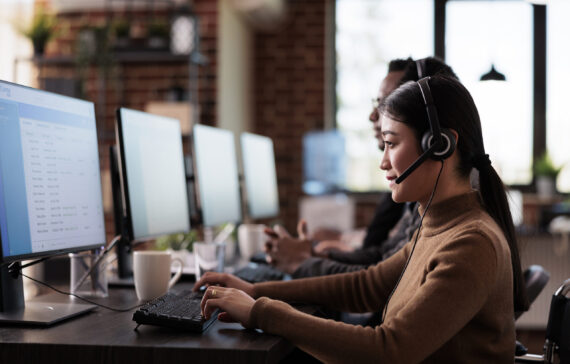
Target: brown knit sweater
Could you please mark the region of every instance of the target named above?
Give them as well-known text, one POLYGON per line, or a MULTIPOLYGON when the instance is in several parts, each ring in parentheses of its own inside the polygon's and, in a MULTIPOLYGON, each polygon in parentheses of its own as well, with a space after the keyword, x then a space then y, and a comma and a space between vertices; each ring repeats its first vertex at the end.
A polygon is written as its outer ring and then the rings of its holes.
POLYGON ((250 324, 266 332, 281 335, 305 351, 325 362, 336 363, 372 362, 379 363, 513 363, 515 337, 513 303, 513 281, 509 247, 501 230, 489 215, 483 210, 478 192, 471 192, 431 206, 424 220, 421 232, 407 269, 389 303, 384 323, 376 328, 357 326, 320 318, 302 313, 280 300, 321 304, 343 311, 358 312, 378 311, 382 309, 402 270, 413 246, 413 239, 399 253, 371 268, 358 272, 281 282, 268 282, 254 285, 256 301, 251 311, 250 324))

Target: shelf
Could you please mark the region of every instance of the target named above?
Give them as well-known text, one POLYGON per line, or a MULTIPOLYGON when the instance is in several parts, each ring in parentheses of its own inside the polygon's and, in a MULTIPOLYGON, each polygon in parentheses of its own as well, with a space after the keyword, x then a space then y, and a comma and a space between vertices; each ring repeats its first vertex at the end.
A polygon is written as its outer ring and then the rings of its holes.
MULTIPOLYGON (((167 51, 140 50, 140 51, 123 50, 119 51, 114 51, 111 55, 114 61, 122 63, 155 63, 178 62, 189 62, 190 57, 187 55, 175 55, 167 51)), ((72 66, 77 62, 74 56, 35 56, 31 58, 18 58, 16 62, 25 61, 30 61, 38 65, 46 66, 53 65, 65 65, 72 66)))

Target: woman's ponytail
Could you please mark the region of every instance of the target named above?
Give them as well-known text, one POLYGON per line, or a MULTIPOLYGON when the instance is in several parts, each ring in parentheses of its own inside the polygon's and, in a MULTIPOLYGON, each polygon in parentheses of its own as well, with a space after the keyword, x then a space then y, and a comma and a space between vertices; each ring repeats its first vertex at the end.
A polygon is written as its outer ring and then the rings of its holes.
MULTIPOLYGON (((511 254, 512 272, 513 270, 514 307, 515 311, 524 311, 528 310, 529 305, 526 291, 526 287, 523 278, 517 240, 504 184, 490 163, 480 163, 481 156, 476 156, 479 160, 473 160, 473 164, 479 171, 479 187, 485 208, 490 215, 501 228, 508 242, 511 254)), ((487 160, 489 156, 485 155, 487 160)))

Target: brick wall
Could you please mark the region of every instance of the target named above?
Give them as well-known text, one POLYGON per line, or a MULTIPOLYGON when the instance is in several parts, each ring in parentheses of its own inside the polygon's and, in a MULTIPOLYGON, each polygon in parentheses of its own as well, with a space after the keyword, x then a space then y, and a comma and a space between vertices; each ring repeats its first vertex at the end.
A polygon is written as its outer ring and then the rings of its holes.
MULTIPOLYGON (((147 101, 164 99, 166 93, 171 86, 181 86, 188 90, 189 67, 187 58, 182 56, 172 57, 146 47, 143 39, 135 38, 130 41, 136 45, 128 47, 127 51, 114 48, 112 42, 108 48, 108 53, 103 57, 98 53, 92 63, 86 68, 85 98, 95 102, 104 101, 103 110, 98 110, 98 116, 104 120, 98 120, 103 138, 107 137, 106 132, 113 130, 115 109, 118 105, 139 109, 143 108, 147 101), (94 65, 101 57, 107 66, 103 72, 101 66, 94 65), (105 80, 102 86, 101 79, 105 80)), ((49 44, 46 54, 46 62, 41 62, 39 80, 47 77, 82 78, 78 71, 77 56, 78 34, 83 27, 101 27, 120 18, 125 18, 132 22, 137 18, 142 28, 147 26, 151 19, 162 19, 168 21, 169 11, 165 10, 146 11, 140 10, 130 12, 120 11, 93 11, 78 13, 67 13, 58 15, 58 38, 49 44)), ((207 63, 198 67, 198 90, 200 106, 200 122, 212 125, 216 125, 216 113, 217 27, 217 1, 193 0, 193 9, 200 20, 200 53, 206 56, 207 63)))
POLYGON ((254 84, 255 90, 253 131, 270 137, 274 140, 281 213, 281 218, 288 229, 294 231, 298 217, 298 201, 302 194, 302 135, 308 131, 324 128, 325 22, 325 0, 292 0, 287 2, 287 17, 278 29, 257 32, 254 37, 254 84))

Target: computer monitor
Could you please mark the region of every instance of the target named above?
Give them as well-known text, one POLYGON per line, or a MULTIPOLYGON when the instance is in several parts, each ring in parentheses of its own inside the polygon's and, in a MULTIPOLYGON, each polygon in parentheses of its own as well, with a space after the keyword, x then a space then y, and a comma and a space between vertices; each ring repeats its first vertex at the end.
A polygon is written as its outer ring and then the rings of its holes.
MULTIPOLYGON (((121 233, 128 243, 148 240, 163 235, 190 231, 190 224, 181 130, 179 120, 125 108, 118 108, 116 128, 118 145, 118 162, 121 192, 121 216, 123 220, 121 233)), ((118 271, 126 271, 120 267, 118 271)), ((133 271, 123 274, 129 275, 133 271)))
POLYGON ((24 303, 22 277, 19 273, 20 261, 26 259, 46 257, 72 252, 94 249, 105 244, 105 234, 95 114, 93 103, 22 86, 0 80, 0 258, 2 269, 1 280, 0 321, 50 324, 94 308, 92 305, 39 303, 30 301, 24 303))
POLYGON ((243 164, 243 170, 245 186, 245 196, 248 217, 254 219, 276 217, 279 213, 279 202, 276 173, 273 141, 269 137, 248 133, 242 133, 240 138, 243 164))
POLYGON ((303 138, 303 173, 304 177, 303 190, 307 195, 318 195, 337 192, 345 190, 346 186, 346 162, 345 139, 342 133, 337 130, 330 130, 326 131, 314 131, 306 133, 303 138))
POLYGON ((206 227, 213 227, 225 223, 238 223, 241 219, 241 201, 239 185, 239 179, 235 146, 234 135, 232 131, 196 124, 193 129, 194 154, 196 167, 195 171, 197 176, 197 187, 202 219, 202 224, 206 227))

